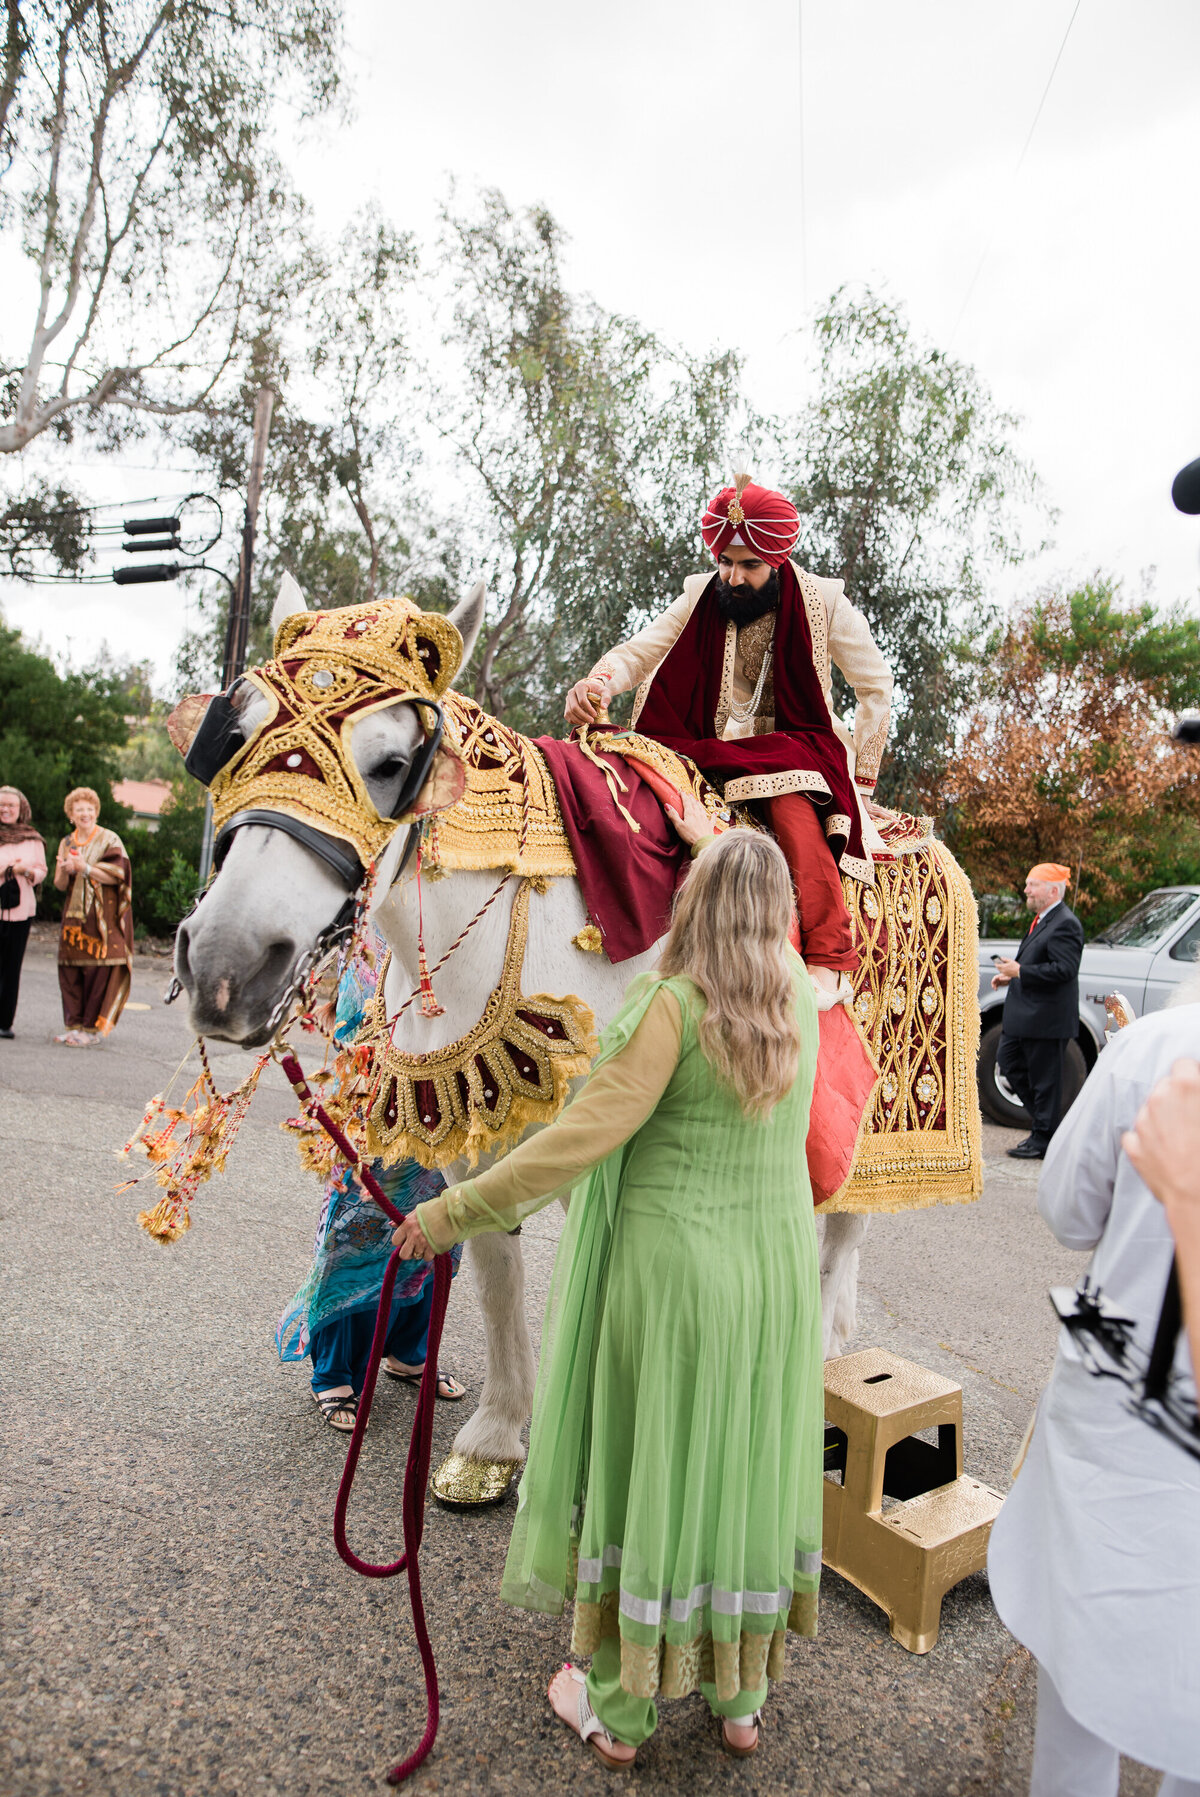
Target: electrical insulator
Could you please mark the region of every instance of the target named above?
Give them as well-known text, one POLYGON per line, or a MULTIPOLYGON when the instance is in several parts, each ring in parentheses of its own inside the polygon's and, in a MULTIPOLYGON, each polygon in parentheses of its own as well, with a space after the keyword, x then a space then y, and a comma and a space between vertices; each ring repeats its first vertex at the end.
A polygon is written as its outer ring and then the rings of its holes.
POLYGON ((112 572, 112 579, 115 584, 121 585, 170 581, 178 578, 180 571, 179 563, 159 563, 116 568, 112 572))

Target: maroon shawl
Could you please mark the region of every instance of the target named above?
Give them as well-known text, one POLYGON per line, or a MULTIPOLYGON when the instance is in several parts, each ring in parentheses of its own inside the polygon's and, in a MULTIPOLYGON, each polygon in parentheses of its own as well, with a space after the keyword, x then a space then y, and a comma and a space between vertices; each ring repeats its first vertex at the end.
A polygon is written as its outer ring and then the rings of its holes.
POLYGON ((857 804, 844 747, 835 732, 815 665, 806 607, 794 570, 787 561, 779 569, 780 603, 775 626, 773 668, 776 730, 768 734, 725 741, 714 735, 725 649, 726 625, 716 603, 714 573, 678 638, 652 678, 636 729, 695 761, 707 779, 723 790, 735 779, 768 780, 773 774, 800 772, 820 780, 824 789, 806 792, 823 819, 833 816, 849 818, 849 835, 842 828, 826 837, 836 863, 847 853, 861 864, 865 859, 857 804))
MULTIPOLYGON (((600 930, 605 952, 614 964, 646 952, 669 927, 674 891, 690 864, 689 853, 667 819, 652 786, 628 760, 616 754, 603 756, 626 786, 619 800, 641 826, 636 835, 619 811, 603 774, 575 742, 543 737, 535 740, 550 769, 588 914, 600 930)), ((599 750, 598 734, 591 734, 592 747, 599 750)))

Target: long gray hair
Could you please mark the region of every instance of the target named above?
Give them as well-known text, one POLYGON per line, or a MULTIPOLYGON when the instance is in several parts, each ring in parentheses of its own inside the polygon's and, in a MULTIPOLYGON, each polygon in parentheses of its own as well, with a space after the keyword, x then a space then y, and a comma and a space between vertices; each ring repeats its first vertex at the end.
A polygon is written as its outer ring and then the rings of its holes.
POLYGON ((687 975, 706 998, 706 1011, 699 1025, 700 1047, 721 1080, 735 1091, 747 1117, 766 1118, 795 1081, 800 1045, 792 972, 785 950, 793 903, 791 879, 785 858, 771 838, 739 828, 726 833, 702 852, 678 895, 658 970, 667 975, 687 975))

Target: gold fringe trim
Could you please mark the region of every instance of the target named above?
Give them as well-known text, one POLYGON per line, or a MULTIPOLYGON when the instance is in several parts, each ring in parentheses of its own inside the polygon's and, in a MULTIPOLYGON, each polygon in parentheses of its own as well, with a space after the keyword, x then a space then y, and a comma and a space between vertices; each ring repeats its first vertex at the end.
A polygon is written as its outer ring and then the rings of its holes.
POLYGON ((356 1042, 356 1055, 365 1049, 371 1058, 373 1096, 366 1118, 366 1152, 388 1164, 411 1157, 427 1168, 441 1168, 464 1156, 472 1167, 482 1153, 499 1153, 515 1143, 531 1125, 550 1123, 561 1112, 573 1080, 588 1071, 598 1048, 593 1011, 577 996, 521 995, 520 979, 527 943, 530 882, 523 881, 515 897, 500 982, 490 996, 478 1023, 463 1038, 431 1053, 410 1056, 392 1047, 384 1000, 387 966, 383 967, 367 1021, 356 1042))
POLYGON ((359 720, 410 695, 439 699, 460 666, 463 645, 460 634, 447 617, 422 611, 404 598, 390 598, 330 611, 295 614, 280 624, 273 659, 244 676, 268 700, 270 715, 253 736, 211 780, 214 825, 218 832, 235 812, 251 807, 268 807, 299 818, 353 845, 365 868, 379 856, 397 828, 394 819, 379 816, 348 749, 348 733, 359 720))
POLYGON ((105 953, 105 943, 85 933, 80 923, 73 921, 63 923, 61 938, 62 946, 84 954, 93 959, 102 960, 105 953))
POLYGON ((576 870, 547 763, 533 742, 482 710, 478 704, 458 693, 449 691, 443 698, 446 738, 466 770, 466 790, 455 804, 429 821, 422 859, 427 870, 460 871, 507 870, 524 876, 575 877, 576 870))

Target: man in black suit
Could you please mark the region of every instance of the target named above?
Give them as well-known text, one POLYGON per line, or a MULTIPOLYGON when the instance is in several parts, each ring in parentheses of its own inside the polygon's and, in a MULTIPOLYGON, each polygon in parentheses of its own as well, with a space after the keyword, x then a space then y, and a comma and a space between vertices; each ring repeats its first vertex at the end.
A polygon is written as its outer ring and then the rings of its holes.
POLYGON ((1078 972, 1084 940, 1080 922, 1063 900, 1071 871, 1060 864, 1042 863, 1032 869, 1025 883, 1026 902, 1035 915, 1014 959, 1000 958, 991 983, 993 988, 1007 987, 997 1064, 1032 1119, 1032 1134, 1007 1152, 1015 1159, 1042 1159, 1059 1120, 1066 1043, 1077 1036, 1079 1025, 1078 972))

